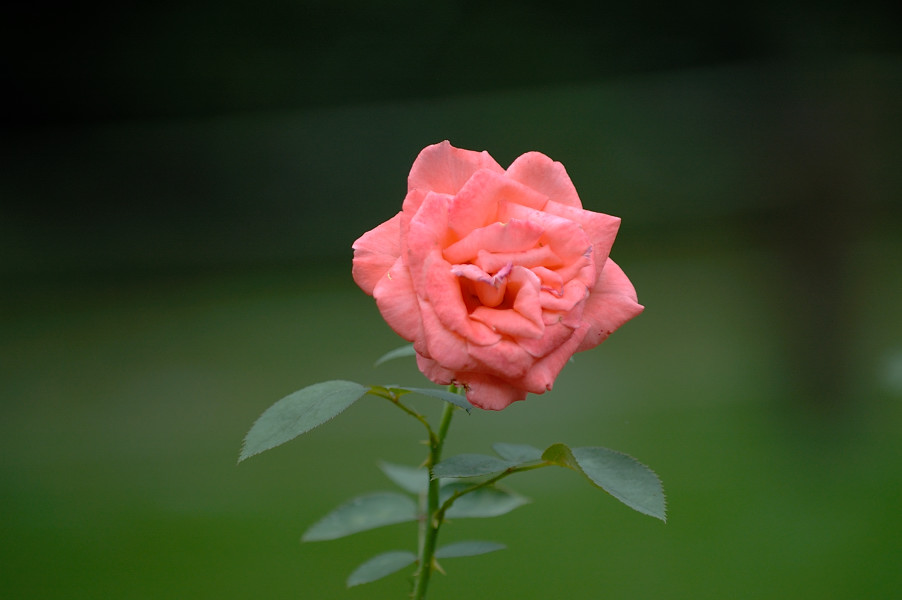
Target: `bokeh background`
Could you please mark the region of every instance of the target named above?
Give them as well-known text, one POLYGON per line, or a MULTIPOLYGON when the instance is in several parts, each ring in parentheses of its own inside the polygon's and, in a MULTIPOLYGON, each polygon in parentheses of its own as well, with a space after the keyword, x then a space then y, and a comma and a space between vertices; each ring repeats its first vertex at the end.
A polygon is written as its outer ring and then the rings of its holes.
POLYGON ((665 524, 632 512, 570 472, 541 470, 509 484, 535 501, 499 519, 455 521, 443 531, 443 542, 477 538, 505 542, 509 550, 481 557, 447 560, 430 598, 892 598, 902 586, 902 206, 902 40, 895 4, 879 0, 687 4, 445 0, 244 2, 191 1, 145 4, 8 3, 1 9, 3 97, 0 181, 0 588, 8 598, 401 598, 407 590, 404 573, 348 591, 342 582, 353 567, 379 551, 413 546, 414 526, 400 525, 331 542, 299 544, 303 529, 353 494, 392 487, 376 467, 378 459, 411 464, 422 455, 419 426, 379 400, 361 401, 336 420, 290 444, 235 466, 241 439, 255 418, 276 399, 310 383, 338 377, 368 383, 426 383, 409 360, 372 368, 374 359, 401 343, 350 279, 350 244, 399 209, 408 169, 420 148, 447 138, 458 147, 488 151, 504 166, 526 150, 540 150, 565 164, 587 207, 624 218, 613 255, 633 280, 647 312, 567 367, 552 392, 496 413, 457 417, 447 452, 488 452, 493 442, 611 446, 655 467, 666 485, 671 519, 665 524))

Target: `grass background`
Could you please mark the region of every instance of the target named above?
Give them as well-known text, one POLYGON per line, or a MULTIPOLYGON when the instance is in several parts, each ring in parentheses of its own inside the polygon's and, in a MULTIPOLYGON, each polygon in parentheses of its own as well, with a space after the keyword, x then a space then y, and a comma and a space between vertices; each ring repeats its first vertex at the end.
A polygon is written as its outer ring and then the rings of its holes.
MULTIPOLYGON (((570 472, 544 469, 508 482, 534 502, 498 519, 453 521, 443 532, 443 543, 479 537, 509 544, 504 552, 445 561, 430 598, 891 598, 902 584, 902 444, 902 286, 901 65, 893 23, 876 3, 790 11, 773 2, 732 20, 704 3, 652 19, 641 6, 603 14, 543 8, 480 10, 452 1, 437 8, 414 23, 346 3, 334 11, 316 3, 301 30, 295 12, 226 10, 161 8, 151 13, 111 12, 116 28, 86 14, 55 13, 44 37, 24 36, 14 60, 9 98, 20 108, 5 114, 0 191, 0 589, 12 598, 400 598, 407 589, 404 572, 350 591, 342 583, 351 569, 379 551, 414 546, 414 526, 399 525, 330 542, 300 544, 300 533, 331 508, 358 493, 391 488, 376 462, 419 463, 421 429, 385 402, 369 398, 300 439, 235 466, 241 439, 258 415, 280 397, 311 383, 339 377, 367 383, 426 384, 409 360, 371 367, 377 357, 401 343, 350 279, 350 243, 398 210, 408 168, 421 147, 447 138, 460 147, 488 150, 504 165, 525 150, 538 149, 565 164, 587 207, 624 218, 613 256, 631 277, 647 310, 601 346, 569 363, 552 392, 498 412, 456 416, 446 453, 488 452, 493 442, 606 446, 630 453, 659 472, 669 498, 667 525, 629 510, 570 472)), ((40 24, 24 6, 14 8, 26 34, 40 24)), ((424 398, 417 405, 437 418, 440 408, 424 398)))
MULTIPOLYGON (((360 492, 392 488, 375 466, 378 459, 411 464, 422 455, 420 427, 378 399, 361 401, 334 421, 285 446, 235 466, 239 442, 249 425, 274 399, 310 382, 342 377, 367 382, 422 382, 406 361, 371 369, 371 359, 397 343, 365 296, 336 274, 336 267, 311 284, 312 271, 264 271, 218 276, 155 278, 124 283, 57 283, 5 313, 3 356, 3 410, 3 587, 26 597, 75 598, 247 597, 394 598, 406 588, 403 574, 347 592, 341 583, 353 567, 378 551, 414 545, 414 525, 400 525, 331 542, 299 544, 300 533, 333 506, 360 492)), ((900 470, 899 423, 898 356, 877 355, 854 381, 855 405, 838 419, 786 411, 786 374, 775 359, 775 330, 753 325, 748 314, 765 319, 772 309, 760 300, 762 262, 721 250, 716 259, 702 249, 673 256, 633 258, 628 268, 650 309, 596 351, 575 357, 552 392, 498 413, 458 414, 447 452, 488 451, 492 441, 605 445, 631 453, 656 469, 666 484, 670 514, 668 525, 634 513, 569 472, 542 470, 508 483, 535 501, 501 518, 452 522, 443 532, 444 542, 474 538, 500 540, 510 549, 482 557, 444 561, 449 575, 433 582, 436 599, 468 594, 516 597, 632 598, 890 597, 898 585, 900 470), (896 371, 873 368, 893 358, 896 371)), ((900 301, 898 287, 879 274, 900 268, 897 244, 860 249, 869 267, 861 282, 881 301, 873 309, 893 311, 900 301)), ((855 354, 872 352, 887 336, 887 324, 876 319, 865 327, 855 354)), ((425 398, 420 408, 438 414, 425 398)))

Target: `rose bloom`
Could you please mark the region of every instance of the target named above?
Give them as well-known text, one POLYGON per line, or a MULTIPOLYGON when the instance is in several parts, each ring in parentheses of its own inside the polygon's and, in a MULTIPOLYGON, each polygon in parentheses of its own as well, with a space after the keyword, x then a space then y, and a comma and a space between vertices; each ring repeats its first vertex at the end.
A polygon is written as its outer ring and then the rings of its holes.
POLYGON ((353 276, 356 283, 374 298, 385 321, 403 338, 413 343, 419 368, 433 383, 462 385, 471 404, 485 409, 500 410, 532 393, 540 394, 549 389, 571 355, 594 347, 643 309, 628 278, 609 256, 621 219, 584 209, 564 166, 537 152, 524 153, 505 170, 487 153, 455 148, 446 141, 423 149, 412 166, 401 212, 354 242, 353 276))

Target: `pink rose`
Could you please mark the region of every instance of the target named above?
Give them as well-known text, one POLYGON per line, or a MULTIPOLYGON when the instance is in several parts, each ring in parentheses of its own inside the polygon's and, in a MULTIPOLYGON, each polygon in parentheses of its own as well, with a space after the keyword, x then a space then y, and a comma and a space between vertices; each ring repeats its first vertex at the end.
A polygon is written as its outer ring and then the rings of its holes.
POLYGON ((541 153, 531 152, 518 157, 506 171, 487 153, 456 149, 447 141, 424 148, 413 164, 401 212, 354 242, 353 278, 360 287, 375 298, 381 314, 394 331, 414 345, 420 370, 435 383, 463 385, 472 405, 499 411, 530 393, 539 394, 551 389, 557 375, 572 354, 595 347, 615 330, 642 311, 633 286, 620 268, 608 257, 621 219, 584 209, 565 168, 541 153))

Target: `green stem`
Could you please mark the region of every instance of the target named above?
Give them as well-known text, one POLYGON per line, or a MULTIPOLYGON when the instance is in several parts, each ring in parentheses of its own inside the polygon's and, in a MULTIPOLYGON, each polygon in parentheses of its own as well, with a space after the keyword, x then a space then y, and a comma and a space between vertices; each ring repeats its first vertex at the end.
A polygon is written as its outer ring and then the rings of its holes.
POLYGON ((430 443, 434 442, 435 435, 427 419, 422 415, 403 404, 396 393, 389 389, 377 387, 369 389, 369 393, 386 399, 390 401, 404 412, 419 421, 426 429, 430 439, 430 443))
POLYGON ((495 476, 473 485, 465 489, 456 491, 449 497, 445 501, 438 510, 438 514, 439 520, 443 520, 445 513, 457 499, 462 496, 486 487, 492 486, 498 481, 513 474, 550 466, 550 463, 544 462, 538 462, 538 463, 514 467, 509 468, 495 476))
POLYGON ((440 511, 439 502, 439 480, 432 477, 432 468, 440 462, 444 442, 456 407, 450 403, 446 402, 437 435, 430 437, 430 453, 427 465, 429 472, 429 479, 426 510, 420 522, 418 568, 416 573, 412 598, 416 600, 422 600, 425 596, 431 574, 435 568, 434 557, 438 533, 443 521, 444 511, 440 511))

